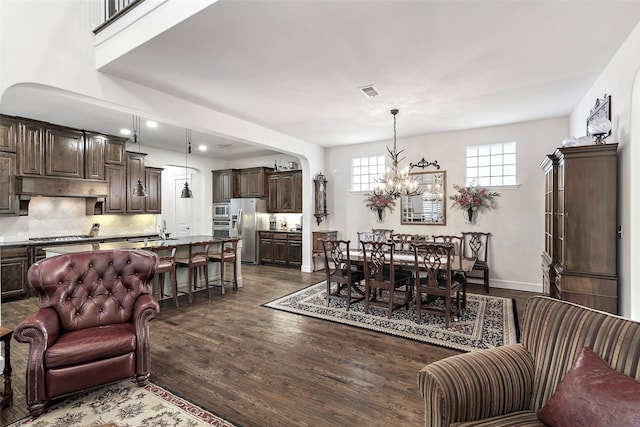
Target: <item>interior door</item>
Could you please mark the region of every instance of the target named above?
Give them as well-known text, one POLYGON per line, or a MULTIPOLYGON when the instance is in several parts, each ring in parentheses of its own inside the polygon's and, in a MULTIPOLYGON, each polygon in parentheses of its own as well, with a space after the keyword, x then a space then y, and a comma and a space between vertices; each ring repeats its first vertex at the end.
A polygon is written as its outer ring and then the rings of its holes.
MULTIPOLYGON (((185 182, 185 175, 181 176, 176 176, 174 179, 175 216, 176 226, 175 232, 177 237, 184 237, 192 235, 191 230, 193 221, 192 216, 193 211, 192 207, 194 198, 181 198, 180 196, 185 182)), ((192 187, 192 178, 190 173, 186 177, 191 189, 192 187)))

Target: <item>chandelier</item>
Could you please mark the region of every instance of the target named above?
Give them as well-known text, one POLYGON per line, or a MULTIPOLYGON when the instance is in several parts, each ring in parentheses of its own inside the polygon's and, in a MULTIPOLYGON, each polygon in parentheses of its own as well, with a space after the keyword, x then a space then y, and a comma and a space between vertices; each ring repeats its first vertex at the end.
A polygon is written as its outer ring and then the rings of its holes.
POLYGON ((392 162, 392 166, 387 168, 383 175, 376 180, 378 184, 374 189, 374 194, 379 195, 385 195, 391 199, 395 199, 401 196, 414 196, 422 194, 423 190, 419 186, 417 180, 409 174, 410 167, 406 167, 401 170, 399 168, 399 161, 405 158, 398 160, 398 157, 404 150, 397 151, 396 142, 396 116, 400 110, 397 109, 389 110, 394 118, 394 127, 393 150, 390 150, 388 146, 386 147, 392 162))
POLYGON ((181 193, 180 198, 193 198, 193 194, 191 189, 189 188, 188 179, 188 172, 187 161, 188 163, 187 157, 191 152, 191 129, 186 128, 185 149, 185 183, 181 193))
MULTIPOLYGON (((142 168, 142 162, 139 163, 139 177, 133 189, 132 195, 135 197, 147 197, 148 195, 144 186, 144 185, 140 179, 144 176, 142 168)), ((140 117, 134 114, 133 119, 133 135, 134 143, 138 144, 138 154, 140 155, 141 134, 140 123, 140 117)))

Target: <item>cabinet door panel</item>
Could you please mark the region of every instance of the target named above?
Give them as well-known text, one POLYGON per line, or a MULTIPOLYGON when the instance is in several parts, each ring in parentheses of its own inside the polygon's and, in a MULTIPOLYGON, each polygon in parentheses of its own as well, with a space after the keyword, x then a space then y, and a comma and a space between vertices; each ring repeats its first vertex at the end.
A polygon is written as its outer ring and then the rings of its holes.
POLYGON ((15 153, 16 151, 18 135, 18 129, 19 125, 17 121, 2 117, 0 120, 0 151, 5 151, 15 153))
POLYGON ((40 126, 29 123, 25 123, 20 125, 20 132, 18 146, 18 151, 19 175, 44 175, 44 129, 40 126))
POLYGON ((161 169, 157 168, 152 168, 146 167, 145 172, 146 188, 148 196, 146 198, 146 213, 161 213, 161 169))
POLYGON ((61 128, 46 129, 46 147, 45 151, 46 155, 45 164, 46 175, 51 176, 77 178, 84 178, 84 144, 82 132, 61 128))
POLYGON ((104 212, 113 214, 118 213, 125 213, 126 201, 125 193, 126 189, 125 181, 126 183, 125 168, 123 165, 105 165, 105 173, 108 184, 108 196, 105 203, 104 212))
POLYGON ((104 159, 105 147, 105 138, 100 136, 93 136, 87 135, 85 147, 85 155, 86 179, 93 179, 104 180, 105 175, 105 171, 104 167, 105 163, 104 159))
POLYGON ((10 153, 0 152, 0 214, 7 214, 11 215, 16 214, 15 177, 16 163, 16 154, 10 153))
POLYGON ((24 256, 18 257, 3 257, 0 265, 2 282, 1 285, 1 295, 3 299, 8 297, 21 296, 26 294, 28 290, 27 274, 28 268, 28 258, 26 254, 24 256))
POLYGON ((133 189, 139 179, 144 183, 145 178, 144 173, 144 158, 136 153, 127 153, 126 158, 126 171, 127 177, 126 181, 127 185, 125 193, 126 195, 126 213, 144 213, 145 207, 145 197, 133 196, 133 189))
POLYGON ((111 137, 105 141, 105 163, 108 164, 125 165, 125 142, 111 137))

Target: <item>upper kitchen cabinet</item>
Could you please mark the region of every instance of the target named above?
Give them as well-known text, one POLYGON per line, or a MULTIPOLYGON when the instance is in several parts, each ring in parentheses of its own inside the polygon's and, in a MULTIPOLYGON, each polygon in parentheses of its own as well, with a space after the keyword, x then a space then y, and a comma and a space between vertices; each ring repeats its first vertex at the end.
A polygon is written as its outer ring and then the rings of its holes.
POLYGON ((216 170, 212 171, 212 199, 213 203, 226 202, 230 201, 230 199, 239 197, 239 171, 234 169, 227 169, 225 170, 216 170))
POLYGON ((105 179, 105 153, 106 137, 94 134, 86 133, 85 136, 85 178, 103 180, 105 179))
POLYGON ((103 213, 108 214, 124 214, 126 211, 126 192, 127 188, 126 183, 126 175, 125 166, 123 165, 105 164, 105 172, 108 190, 108 194, 104 203, 104 209, 103 213))
POLYGON ((45 175, 50 176, 72 178, 85 178, 84 169, 84 160, 85 156, 83 132, 67 128, 55 127, 46 128, 45 137, 45 175))
POLYGON ((158 214, 161 213, 161 176, 162 168, 149 167, 145 167, 145 182, 147 194, 145 205, 145 213, 154 213, 158 214))
POLYGON ((268 173, 272 171, 273 169, 265 167, 257 167, 255 168, 241 169, 239 172, 240 187, 239 194, 240 197, 256 197, 261 198, 268 197, 268 173))
POLYGON ((111 136, 105 139, 105 164, 124 165, 125 163, 125 148, 126 140, 113 137, 111 136))
POLYGON ((13 215, 17 214, 17 204, 15 186, 16 154, 0 151, 0 214, 7 215, 13 215))
POLYGON ((126 213, 145 213, 146 197, 133 196, 133 190, 139 179, 145 184, 144 158, 147 154, 127 152, 125 162, 126 160, 126 213))
POLYGON ((15 153, 16 151, 19 123, 18 121, 5 117, 0 117, 0 151, 10 152, 15 153))
POLYGON ((17 145, 18 159, 18 175, 26 176, 29 175, 44 175, 44 151, 45 130, 41 123, 37 122, 20 122, 17 145))
POLYGON ((268 187, 269 191, 268 198, 268 212, 281 213, 302 213, 302 171, 287 171, 283 172, 272 172, 269 176, 268 187))

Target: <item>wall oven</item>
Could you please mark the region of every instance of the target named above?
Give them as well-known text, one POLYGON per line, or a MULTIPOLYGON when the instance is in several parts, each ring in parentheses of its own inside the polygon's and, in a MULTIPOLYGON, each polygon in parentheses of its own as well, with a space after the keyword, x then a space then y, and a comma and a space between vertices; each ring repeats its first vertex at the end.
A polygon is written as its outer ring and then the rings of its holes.
POLYGON ((223 220, 219 219, 213 219, 212 233, 213 237, 220 237, 224 238, 230 236, 231 223, 230 219, 223 220))
POLYGON ((226 220, 230 218, 229 205, 229 203, 214 203, 213 206, 213 219, 216 220, 226 220))

